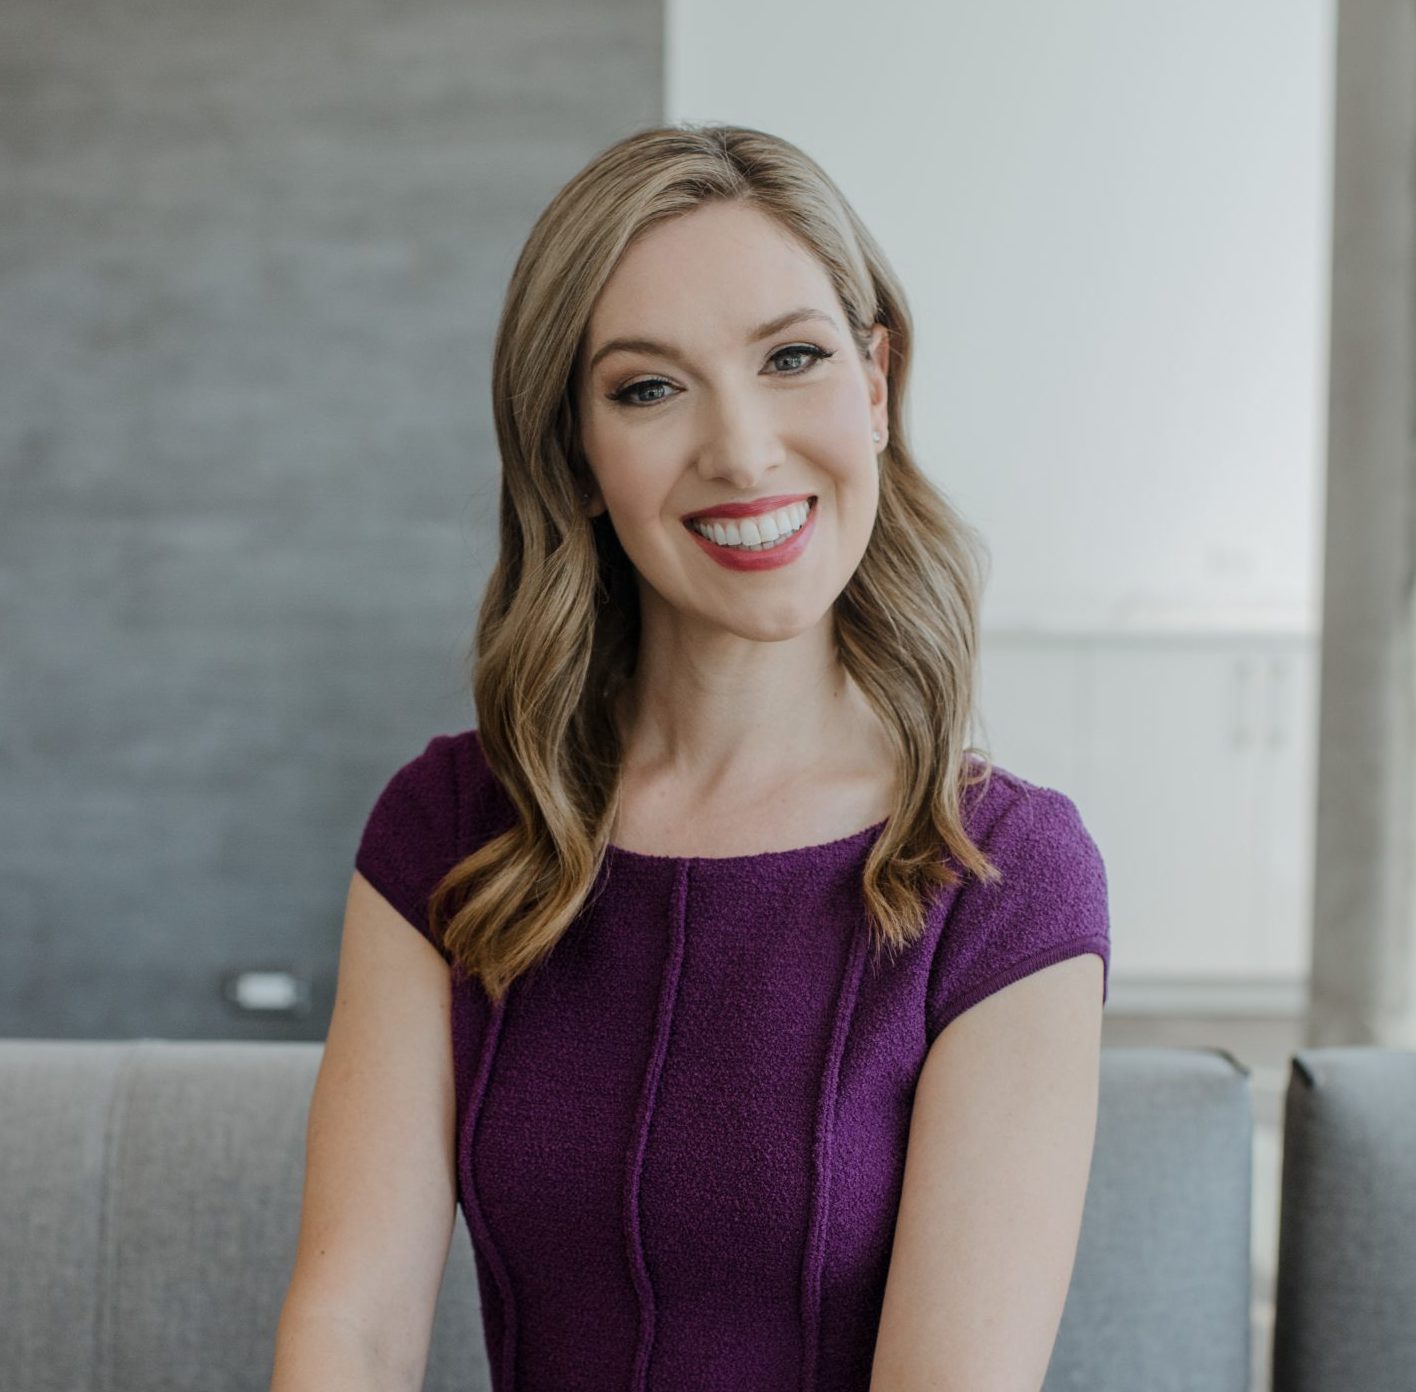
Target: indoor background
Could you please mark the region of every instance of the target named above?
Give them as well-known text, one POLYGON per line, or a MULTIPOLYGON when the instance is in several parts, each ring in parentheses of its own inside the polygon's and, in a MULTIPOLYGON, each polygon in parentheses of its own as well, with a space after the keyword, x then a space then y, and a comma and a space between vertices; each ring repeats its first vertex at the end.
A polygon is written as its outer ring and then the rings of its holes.
POLYGON ((909 425, 921 463, 989 542, 978 739, 1001 765, 1073 796, 1108 863, 1114 952, 1104 1043, 1215 1044, 1251 1067, 1255 1097, 1254 1316, 1257 1380, 1271 1320, 1282 1094, 1290 1052, 1304 1043, 1416 1044, 1411 858, 1411 277, 1413 198, 1399 178, 1410 105, 1380 32, 1402 5, 1277 1, 819 4, 807 9, 645 0, 202 4, 202 0, 9 0, 0 12, 0 800, 0 1035, 42 1038, 322 1039, 331 1009, 342 910, 360 827, 382 785, 434 735, 475 725, 464 664, 496 542, 498 467, 488 385, 493 332, 516 251, 549 197, 598 150, 648 123, 723 119, 785 135, 823 163, 876 235, 907 289, 917 330, 909 425))

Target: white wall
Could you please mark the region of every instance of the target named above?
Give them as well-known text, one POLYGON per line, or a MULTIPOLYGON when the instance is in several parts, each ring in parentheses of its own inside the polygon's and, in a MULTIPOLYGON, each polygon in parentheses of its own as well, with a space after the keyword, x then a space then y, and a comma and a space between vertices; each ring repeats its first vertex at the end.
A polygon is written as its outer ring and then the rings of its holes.
POLYGON ((978 3, 824 0, 808 8, 719 0, 667 0, 666 118, 729 121, 768 129, 798 143, 830 172, 878 237, 907 288, 918 330, 910 415, 914 443, 936 480, 988 537, 994 565, 985 603, 986 625, 1167 626, 1180 613, 1200 624, 1316 629, 1320 612, 1334 0, 1063 0, 978 3))

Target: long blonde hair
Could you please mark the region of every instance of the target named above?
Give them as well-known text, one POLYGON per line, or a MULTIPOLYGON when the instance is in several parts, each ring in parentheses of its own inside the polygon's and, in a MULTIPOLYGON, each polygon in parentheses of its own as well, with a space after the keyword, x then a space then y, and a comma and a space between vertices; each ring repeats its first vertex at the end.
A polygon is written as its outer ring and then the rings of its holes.
POLYGON ((428 918, 462 972, 480 978, 491 1001, 545 958, 585 905, 606 851, 620 799, 621 738, 614 712, 635 666, 640 629, 634 571, 605 514, 590 520, 579 499, 591 476, 579 443, 575 388, 593 305, 627 247, 644 230, 714 200, 743 202, 772 216, 814 253, 832 281, 863 359, 874 322, 889 329, 888 445, 881 456, 878 516, 861 563, 833 606, 838 658, 882 719, 895 753, 898 797, 864 867, 863 890, 874 948, 900 951, 922 933, 926 895, 961 881, 947 858, 991 883, 1000 873, 966 835, 961 814, 962 790, 991 777, 993 761, 967 744, 975 698, 978 607, 988 555, 985 544, 920 470, 908 447, 904 422, 913 328, 902 288, 873 238, 825 171, 790 142, 748 127, 686 123, 636 132, 605 149, 558 192, 535 223, 511 275, 494 347, 491 390, 502 469, 499 550, 480 611, 469 670, 485 759, 515 808, 516 822, 454 866, 432 892, 428 918))

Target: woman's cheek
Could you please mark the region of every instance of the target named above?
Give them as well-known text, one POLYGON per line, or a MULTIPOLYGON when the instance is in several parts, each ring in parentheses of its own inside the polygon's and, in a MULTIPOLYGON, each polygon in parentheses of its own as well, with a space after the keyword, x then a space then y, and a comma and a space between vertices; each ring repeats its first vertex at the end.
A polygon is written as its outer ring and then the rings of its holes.
POLYGON ((856 442, 869 440, 868 410, 863 406, 858 393, 853 391, 841 390, 823 394, 812 406, 809 417, 813 438, 824 451, 824 457, 838 455, 853 462, 856 442))

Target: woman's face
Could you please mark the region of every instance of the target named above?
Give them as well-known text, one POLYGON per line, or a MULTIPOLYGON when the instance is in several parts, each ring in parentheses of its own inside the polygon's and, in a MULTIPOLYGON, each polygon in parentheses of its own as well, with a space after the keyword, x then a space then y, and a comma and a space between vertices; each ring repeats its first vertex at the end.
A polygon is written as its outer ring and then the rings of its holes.
POLYGON ((861 359, 829 277, 812 255, 767 215, 744 205, 709 203, 648 231, 626 251, 596 302, 587 333, 584 373, 577 385, 582 447, 594 478, 589 512, 605 511, 637 572, 644 611, 662 604, 693 629, 723 629, 761 641, 790 637, 821 621, 858 567, 874 525, 878 500, 878 455, 887 440, 887 331, 874 325, 868 361, 861 359), (752 541, 739 516, 735 532, 700 536, 684 520, 692 513, 725 525, 733 506, 780 499, 761 523, 753 517, 759 550, 717 543, 752 541))

